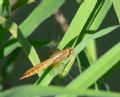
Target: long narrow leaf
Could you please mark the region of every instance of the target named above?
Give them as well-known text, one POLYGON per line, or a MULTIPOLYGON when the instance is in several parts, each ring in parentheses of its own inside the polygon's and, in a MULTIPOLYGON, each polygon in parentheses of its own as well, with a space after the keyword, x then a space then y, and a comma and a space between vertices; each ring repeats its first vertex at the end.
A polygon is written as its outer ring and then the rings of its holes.
MULTIPOLYGON (((23 20, 23 24, 22 22, 19 27, 24 36, 27 37, 31 34, 32 34, 35 29, 46 19, 54 13, 65 1, 66 0, 56 0, 56 2, 53 1, 55 0, 43 0, 42 3, 39 4, 34 10, 27 18, 24 22, 23 20)), ((11 46, 5 47, 7 48, 3 51, 4 55, 5 56, 9 55, 18 45, 18 43, 17 42, 13 43, 11 46), (10 50, 9 51, 9 52, 6 51, 10 50)))
MULTIPOLYGON (((87 21, 87 25, 90 25, 85 27, 87 28, 84 27, 84 29, 88 29, 94 31, 96 31, 98 28, 100 24, 101 24, 107 13, 112 4, 112 3, 113 2, 109 1, 106 0, 105 2, 101 1, 96 3, 95 9, 94 7, 95 10, 96 8, 95 13, 93 9, 93 11, 91 15, 89 17, 93 16, 92 17, 91 19, 88 23, 87 21)), ((64 76, 68 73, 72 66, 72 64, 68 64, 70 65, 67 65, 63 72, 64 73, 60 75, 64 76)), ((86 41, 91 37, 87 38, 86 37, 88 36, 85 36, 86 39, 84 39, 83 39, 83 42, 82 40, 79 46, 81 46, 77 49, 81 50, 79 49, 83 47, 84 49, 86 46, 87 44, 88 46, 88 43, 85 45, 84 44, 85 41, 84 40, 87 40, 86 41)), ((96 52, 95 54, 95 50, 94 53, 91 54, 94 56, 94 60, 95 60, 96 52)), ((89 42, 88 40, 89 44, 91 42, 89 42)), ((95 48, 92 50, 93 51, 95 48)), ((81 36, 80 34, 79 36, 81 36)))
MULTIPOLYGON (((96 38, 101 37, 109 33, 113 30, 119 27, 119 25, 117 25, 115 26, 109 27, 98 32, 94 34, 87 35, 83 41, 74 48, 74 53, 75 53, 73 57, 71 58, 75 59, 73 58, 84 49, 89 42, 96 38)), ((61 73, 61 69, 62 71, 65 65, 63 65, 56 68, 55 66, 54 70, 53 70, 45 76, 45 78, 41 80, 41 78, 36 82, 40 82, 37 84, 41 84, 48 85, 55 76, 59 73, 61 73)), ((65 69, 65 73, 63 73, 63 77, 65 75, 67 71, 65 69)), ((68 68, 70 68, 69 66, 68 68)))
POLYGON ((100 91, 88 90, 84 90, 77 88, 79 89, 68 89, 60 87, 57 87, 53 86, 55 87, 49 86, 50 87, 37 86, 35 87, 31 85, 25 85, 27 86, 22 86, 15 88, 5 91, 2 93, 0 94, 4 97, 26 97, 41 96, 50 96, 59 95, 63 95, 68 94, 69 96, 73 95, 86 96, 90 96, 94 97, 92 96, 101 97, 120 97, 120 94, 119 93, 111 92, 100 91), (48 91, 50 92, 47 92, 48 91))
MULTIPOLYGON (((104 19, 112 4, 113 3, 109 0, 105 0, 105 1, 97 14, 93 22, 90 26, 89 30, 91 30, 94 31, 92 30, 96 31, 104 19)), ((90 61, 94 62, 96 59, 97 58, 96 54, 97 56, 96 51, 96 45, 95 40, 94 40, 90 42, 90 45, 89 43, 86 49, 87 53, 86 51, 88 57, 90 60, 90 61)), ((102 1, 101 2, 102 4, 102 1)))
POLYGON ((97 0, 85 0, 81 5, 78 10, 69 27, 66 33, 60 43, 58 47, 59 49, 63 49, 70 41, 79 35, 80 35, 81 32, 84 26, 88 19, 94 8, 96 3, 97 3, 97 0))
POLYGON ((116 14, 118 18, 120 24, 120 0, 112 0, 116 14))
POLYGON ((103 29, 99 31, 94 34, 88 34, 84 37, 83 41, 76 46, 75 49, 74 49, 76 54, 80 53, 86 46, 91 40, 101 37, 109 33, 119 27, 120 27, 120 25, 117 25, 103 29))
POLYGON ((69 88, 79 88, 79 87, 83 89, 86 89, 90 86, 102 76, 107 72, 114 66, 115 66, 116 63, 120 61, 120 49, 119 51, 120 47, 120 42, 116 45, 105 54, 99 59, 91 66, 84 72, 80 75, 66 87, 69 88))
POLYGON ((9 20, 8 21, 4 18, 0 16, 0 23, 1 25, 9 30, 13 37, 17 38, 24 50, 26 54, 34 66, 35 65, 39 63, 40 63, 39 57, 38 56, 33 46, 31 46, 31 44, 25 39, 17 25, 18 24, 16 24, 13 22, 9 20))

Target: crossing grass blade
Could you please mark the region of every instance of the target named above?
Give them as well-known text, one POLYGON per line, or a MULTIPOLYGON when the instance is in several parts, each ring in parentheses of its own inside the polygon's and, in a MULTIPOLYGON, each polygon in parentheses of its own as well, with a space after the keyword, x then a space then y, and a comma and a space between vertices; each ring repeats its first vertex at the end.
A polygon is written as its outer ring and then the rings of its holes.
POLYGON ((60 95, 64 95, 66 94, 70 96, 72 95, 72 96, 74 95, 83 96, 81 97, 86 96, 90 96, 94 97, 92 96, 99 97, 119 97, 120 95, 120 93, 114 92, 101 91, 87 90, 82 90, 81 88, 73 89, 67 89, 62 87, 52 86, 45 87, 43 86, 37 86, 35 87, 31 85, 23 85, 25 86, 21 86, 8 90, 7 90, 2 93, 1 92, 2 97, 26 97, 41 96, 51 96, 60 95), (48 91, 50 92, 45 92, 48 91))
POLYGON ((27 41, 29 40, 25 39, 17 25, 17 24, 10 20, 6 20, 4 17, 0 16, 0 24, 4 27, 11 33, 14 38, 17 38, 23 49, 30 60, 33 65, 35 65, 39 63, 40 63, 39 57, 38 56, 33 46, 31 46, 31 44, 27 41))
POLYGON ((116 12, 117 17, 119 21, 120 24, 120 5, 119 7, 120 3, 120 0, 112 0, 115 12, 116 12))
POLYGON ((66 87, 69 88, 79 88, 79 87, 83 89, 87 89, 89 87, 102 76, 112 68, 116 65, 116 63, 120 61, 120 49, 119 51, 120 47, 120 42, 117 44, 111 49, 100 58, 91 66, 80 75, 66 87))
MULTIPOLYGON (((89 30, 94 31, 96 31, 106 16, 108 12, 112 6, 112 2, 109 0, 105 0, 105 1, 97 14, 94 20, 89 29, 89 30)), ((102 3, 102 0, 101 1, 102 3)))
MULTIPOLYGON (((84 2, 83 3, 79 8, 74 18, 71 23, 69 28, 68 29, 68 30, 64 36, 58 47, 58 49, 63 49, 67 43, 71 40, 71 38, 73 39, 74 38, 79 34, 83 27, 89 17, 89 16, 94 8, 95 5, 97 1, 95 0, 87 0, 84 2), (91 9, 86 10, 85 11, 86 7, 88 7, 91 9), (71 37, 72 35, 74 37, 71 37), (84 21, 81 21, 82 20, 84 21)), ((51 73, 46 75, 46 76, 42 81, 40 81, 39 85, 41 82, 41 84, 48 85, 52 79, 52 77, 53 79, 55 75, 56 77, 56 75, 59 71, 60 70, 57 71, 57 68, 53 70, 53 72, 56 71, 58 72, 55 72, 55 74, 51 73)), ((37 81, 38 83, 40 79, 41 80, 41 79, 40 77, 39 80, 37 81)))
MULTIPOLYGON (((11 40, 9 40, 0 48, 0 58, 3 58, 5 54, 6 55, 6 54, 11 52, 11 50, 15 50, 17 47, 21 47, 20 43, 18 43, 16 39, 11 39, 11 40), (16 48, 13 47, 16 45, 16 48), (15 42, 16 44, 14 44, 15 42), (16 42, 17 42, 17 43, 16 42)), ((35 47, 47 46, 47 44, 49 44, 50 41, 47 40, 31 40, 29 41, 31 45, 32 44, 35 47)), ((1 41, 2 41, 2 40, 1 41)))
MULTIPOLYGON (((24 23, 21 23, 19 27, 23 35, 23 36, 27 37, 31 35, 36 28, 46 19, 52 15, 58 8, 60 8, 65 1, 66 0, 57 0, 55 3, 54 0, 43 0, 33 11, 23 22, 24 23)), ((4 49, 3 52, 0 53, 4 53, 4 57, 8 55, 14 50, 15 50, 15 49, 18 45, 18 43, 16 42, 12 44, 4 49)))
POLYGON ((86 35, 81 43, 78 44, 75 48, 76 49, 74 49, 76 54, 80 53, 86 46, 91 40, 101 37, 109 33, 119 27, 120 27, 120 25, 117 25, 103 29, 99 31, 94 34, 88 34, 90 33, 86 34, 86 35))
MULTIPOLYGON (((95 17, 93 22, 90 26, 89 30, 94 31, 96 31, 102 22, 106 15, 112 5, 112 2, 108 0, 105 0, 104 4, 101 0, 101 4, 99 4, 100 8, 98 8, 99 10, 96 16, 95 17)), ((92 59, 90 61, 94 62, 97 58, 96 54, 97 56, 96 51, 96 43, 94 39, 93 41, 89 42, 91 43, 87 45, 86 50, 87 55, 89 59, 92 59)))
POLYGON ((94 8, 96 3, 97 3, 97 0, 85 0, 80 6, 78 10, 71 23, 66 33, 60 43, 58 47, 60 50, 64 48, 71 40, 75 38, 79 35, 81 34, 81 32, 87 21, 94 8), (86 10, 87 9, 89 10, 86 10))
POLYGON ((56 11, 57 11, 57 10, 64 2, 64 0, 57 0, 55 3, 54 0, 44 0, 46 1, 42 1, 36 8, 37 9, 34 9, 32 13, 27 17, 28 18, 24 20, 23 23, 21 23, 19 27, 21 30, 24 36, 27 37, 31 34, 32 34, 33 31, 46 19, 56 11))
MULTIPOLYGON (((108 2, 106 1, 103 5, 97 16, 96 16, 95 20, 93 21, 93 25, 91 26, 91 28, 90 28, 91 30, 97 30, 98 27, 99 27, 99 26, 102 22, 105 17, 110 7, 111 7, 112 4, 112 2, 110 2, 109 1, 108 2), (99 18, 100 15, 103 14, 103 17, 99 18), (106 7, 106 6, 108 6, 106 7)), ((102 35, 105 35, 105 33, 107 34, 108 33, 120 26, 117 25, 117 26, 114 26, 107 29, 106 29, 107 30, 102 32, 103 34, 100 33, 99 35, 98 34, 95 34, 95 36, 94 35, 92 36, 92 34, 90 35, 90 37, 88 37, 87 36, 85 37, 86 39, 83 40, 80 44, 77 45, 77 47, 75 48, 75 52, 76 54, 80 53, 86 46, 92 40, 98 37, 101 37, 102 35), (97 36, 95 37, 95 36, 97 36), (91 39, 90 38, 91 37, 91 39), (101 34, 101 35, 100 35, 101 34), (92 36, 92 37, 91 36, 92 36), (90 39, 90 40, 89 40, 90 39)), ((51 80, 54 78, 54 76, 56 76, 56 75, 58 72, 56 72, 54 74, 52 73, 51 72, 53 72, 51 71, 50 74, 47 74, 44 79, 41 80, 41 78, 39 78, 37 82, 39 82, 39 85, 40 83, 45 85, 49 84, 51 80), (39 81, 40 80, 40 81, 39 81), (47 81, 46 81, 47 80, 47 81), (45 83, 44 83, 45 82, 45 83)), ((65 43, 66 44, 67 44, 66 41, 65 41, 66 39, 71 39, 69 37, 67 37, 68 36, 71 35, 71 34, 66 35, 66 37, 63 37, 63 40, 62 41, 64 40, 65 42, 64 43, 60 43, 58 47, 59 49, 63 49, 65 45, 63 46, 63 44, 65 43), (64 39, 64 38, 66 38, 64 39), (62 45, 62 46, 61 46, 62 45)), ((72 64, 69 64, 69 66, 67 66, 67 69, 65 69, 65 72, 63 72, 63 74, 62 74, 64 77, 69 72, 70 69, 71 68, 72 64)), ((76 31, 76 29, 80 29, 79 25, 77 25, 78 28, 74 27, 73 26, 75 26, 75 25, 69 27, 68 31, 66 33, 67 34, 69 32, 69 29, 72 29, 73 32, 74 32, 74 35, 73 36, 75 35, 74 29, 76 31), (71 28, 70 27, 73 27, 73 29, 71 28), (75 28, 75 29, 74 28, 75 28)), ((80 17, 77 11, 77 14, 75 15, 75 17, 72 22, 71 25, 72 25, 72 23, 74 24, 74 22, 73 21, 77 21, 78 24, 78 21, 74 19, 78 19, 76 18, 77 16, 80 17)), ((84 15, 84 14, 81 14, 81 17, 84 17, 84 16, 82 16, 82 15, 84 15)), ((80 11, 84 13, 84 11, 80 11)), ((91 10, 89 14, 90 16, 91 10)), ((57 71, 54 69, 53 71, 54 72, 54 70, 57 71)), ((76 32, 77 33, 80 31, 76 32)), ((93 3, 94 4, 95 2, 93 3)), ((87 3, 89 3, 87 2, 87 3)), ((83 7, 84 8, 84 6, 83 7)), ((71 62, 71 63, 73 63, 71 62)), ((88 4, 89 5, 89 4, 88 4)), ((78 10, 79 11, 79 10, 78 10)), ((86 21, 87 21, 87 20, 86 21)), ((82 25, 82 24, 81 25, 82 25)), ((71 33, 72 33, 72 32, 71 33)), ((96 32, 97 33, 97 32, 96 32)), ((88 35, 89 36, 89 35, 88 35)), ((74 58, 73 59, 74 59, 74 58)), ((71 59, 72 60, 72 59, 71 59)))
POLYGON ((42 78, 39 78, 36 83, 37 84, 48 85, 51 81, 58 73, 62 73, 62 76, 65 76, 69 71, 71 67, 74 60, 72 59, 75 59, 76 55, 82 51, 87 45, 88 44, 89 44, 91 40, 92 42, 92 40, 103 36, 109 33, 115 29, 119 27, 120 27, 119 25, 114 26, 110 27, 109 27, 99 31, 94 34, 90 34, 86 35, 86 36, 81 43, 79 43, 74 49, 74 53, 76 53, 72 56, 74 57, 71 57, 71 65, 70 63, 68 67, 67 65, 67 67, 64 72, 63 69, 64 69, 66 65, 61 65, 58 67, 53 68, 53 70, 51 70, 48 74, 44 74, 46 75, 42 78))
MULTIPOLYGON (((90 20, 88 24, 89 26, 90 27, 86 28, 86 29, 90 30, 88 31, 89 33, 94 32, 95 34, 95 30, 96 32, 98 28, 102 22, 106 15, 108 11, 112 5, 112 2, 107 0, 104 2, 103 1, 97 2, 96 6, 97 4, 97 7, 95 7, 97 11, 96 11, 93 13, 92 14, 91 22, 90 20), (89 24, 90 22, 90 26, 89 24)), ((86 44, 87 48, 90 50, 90 48, 92 48, 92 52, 90 51, 92 53, 92 55, 89 55, 90 56, 94 57, 93 58, 94 61, 96 58, 96 51, 94 51, 95 49, 94 39, 95 40, 94 38, 93 41, 89 42, 92 43, 92 47, 88 47, 87 45, 90 45, 88 43, 86 44)), ((68 68, 64 70, 66 71, 62 73, 65 73, 61 75, 66 75, 69 71, 72 66, 72 64, 69 64, 69 66, 67 66, 68 68)), ((82 39, 80 45, 79 49, 81 53, 80 47, 81 49, 81 47, 86 48, 81 45, 81 44, 85 44, 82 42, 86 42, 83 40, 82 39)), ((81 36, 81 35, 82 34, 78 35, 81 36)), ((66 38, 68 38, 67 36, 66 38)), ((78 28, 79 30, 79 27, 78 28)), ((86 32, 87 34, 87 31, 86 32)), ((88 56, 88 53, 87 55, 88 56)))
MULTIPOLYGON (((66 88, 71 89, 69 88, 73 89, 73 88, 75 89, 82 88, 80 89, 84 90, 88 88, 93 84, 106 73, 111 69, 119 62, 120 62, 120 49, 119 51, 120 47, 120 42, 117 43, 119 44, 117 44, 113 47, 106 53, 101 57, 93 64, 81 74, 69 84, 66 88)), ((69 97, 66 95, 62 96, 56 96, 59 97, 69 97)), ((99 32, 98 34, 100 34, 99 32)), ((94 37, 96 37, 95 35, 94 37)))

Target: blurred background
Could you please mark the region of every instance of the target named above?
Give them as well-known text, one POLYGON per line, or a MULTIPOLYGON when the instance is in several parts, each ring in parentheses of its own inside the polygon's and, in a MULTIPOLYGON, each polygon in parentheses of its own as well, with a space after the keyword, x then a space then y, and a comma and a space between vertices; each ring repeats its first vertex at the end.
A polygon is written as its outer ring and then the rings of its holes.
MULTIPOLYGON (((39 56, 42 61, 48 58, 49 57, 49 53, 55 51, 59 42, 67 30, 71 21, 75 15, 77 10, 81 3, 80 2, 82 1, 76 0, 66 0, 66 1, 63 6, 41 24, 39 26, 29 38, 28 36, 28 40, 43 40, 50 41, 49 43, 41 47, 37 47, 36 49, 39 56)), ((32 65, 27 57, 24 53, 20 48, 17 48, 13 53, 6 57, 0 59, 0 81, 1 79, 0 86, 0 90, 10 88, 16 86, 25 84, 34 83, 37 79, 37 75, 34 76, 28 79, 23 80, 19 80, 20 76, 29 68, 33 66, 32 65), (9 67, 7 71, 8 72, 3 72, 3 71, 7 66, 9 67), (1 80, 3 79, 1 75, 5 75, 5 80, 1 80), (15 59, 13 59, 11 58, 12 54, 14 55, 15 59)), ((109 34, 103 37, 96 40, 97 48, 97 54, 98 58, 102 55, 113 46, 120 41, 120 27, 109 34)), ((37 1, 27 5, 25 5, 23 6, 18 9, 14 10, 11 14, 12 19, 18 24, 18 25, 24 21, 24 20, 33 10, 40 2, 39 0, 35 0, 37 1)), ((106 84, 109 85, 110 89, 114 91, 120 91, 120 66, 120 61, 117 66, 115 68, 114 72, 112 72, 108 75, 104 77, 103 77, 106 84)), ((114 10, 113 7, 109 10, 109 11, 100 27, 99 28, 98 30, 100 30, 106 27, 107 27, 119 24, 119 23, 114 10)), ((75 68, 71 68, 73 69, 69 73, 75 77, 76 77, 78 72, 77 72, 75 68)), ((7 33, 5 41, 6 39, 7 41, 10 35, 11 34, 7 33)), ((63 81, 63 84, 65 84, 69 82, 67 79, 63 81)), ((12 4, 13 4, 17 1, 13 0, 12 0, 12 4)))

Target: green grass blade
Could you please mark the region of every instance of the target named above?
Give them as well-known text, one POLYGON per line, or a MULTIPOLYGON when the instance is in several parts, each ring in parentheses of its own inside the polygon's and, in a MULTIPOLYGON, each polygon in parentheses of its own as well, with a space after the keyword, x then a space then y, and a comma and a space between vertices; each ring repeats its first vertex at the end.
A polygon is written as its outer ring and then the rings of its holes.
POLYGON ((0 15, 2 15, 2 8, 3 0, 0 0, 0 15))
POLYGON ((108 12, 112 5, 112 2, 109 0, 105 0, 105 1, 101 8, 100 9, 100 10, 94 20, 92 24, 89 29, 89 30, 96 31, 106 16, 108 12))
MULTIPOLYGON (((113 3, 109 1, 105 1, 104 4, 101 0, 101 2, 97 2, 96 6, 97 4, 97 7, 95 7, 97 11, 96 10, 93 14, 92 12, 93 17, 92 17, 91 21, 89 21, 88 26, 90 22, 91 24, 92 21, 92 23, 89 28, 86 29, 89 29, 91 31, 96 31, 102 22, 106 15, 108 11, 112 4, 113 3), (99 18, 100 17, 102 18, 99 18)), ((64 70, 66 70, 64 73, 64 74, 61 75, 66 75, 68 73, 72 65, 73 64, 68 64, 71 65, 66 67, 68 68, 64 70), (66 74, 65 73, 66 72, 66 74)), ((82 40, 79 46, 80 46, 78 49, 80 50, 80 48, 82 48, 81 50, 83 50, 83 48, 84 48, 86 48, 81 45, 84 45, 84 41, 85 43, 84 39, 83 41, 82 40)), ((93 60, 97 59, 95 58, 96 56, 96 52, 94 51, 94 53, 92 53, 92 55, 94 59, 91 60, 93 60)), ((95 44, 94 46, 93 44, 94 47, 91 48, 94 48, 92 51, 95 49, 95 44)), ((86 41, 87 39, 88 38, 85 39, 86 41)), ((87 46, 88 44, 89 43, 86 44, 87 46)), ((89 40, 88 42, 90 43, 89 40)))
POLYGON ((120 24, 120 0, 112 0, 115 11, 118 18, 120 24))
POLYGON ((49 69, 51 68, 46 69, 42 76, 36 81, 35 85, 38 84, 36 85, 41 85, 48 86, 46 85, 50 84, 51 80, 58 74, 62 72, 62 71, 66 65, 68 63, 69 59, 68 60, 64 60, 66 61, 60 64, 55 64, 58 65, 58 66, 53 67, 55 68, 49 69))
POLYGON ((64 0, 57 0, 56 2, 53 0, 44 0, 46 1, 42 1, 42 3, 37 6, 35 10, 34 8, 34 11, 26 18, 28 19, 25 19, 23 23, 19 26, 24 36, 27 37, 31 34, 32 34, 33 31, 46 19, 56 11, 64 2, 64 0))
POLYGON ((120 97, 120 93, 114 92, 97 91, 91 90, 83 90, 78 88, 76 89, 67 89, 62 87, 48 86, 50 87, 37 86, 35 87, 31 85, 27 85, 25 86, 21 86, 5 91, 2 93, 0 94, 4 97, 28 97, 41 96, 45 96, 45 97, 57 95, 63 95, 68 94, 69 96, 74 95, 78 95, 83 97, 84 96, 90 96, 94 97, 92 96, 99 97, 120 97), (50 92, 47 92, 48 91, 50 92))
POLYGON ((2 16, 6 17, 7 19, 10 15, 10 9, 11 5, 10 7, 10 1, 8 0, 3 0, 2 9, 2 16))
POLYGON ((95 40, 94 40, 90 42, 87 46, 85 50, 85 52, 87 56, 90 63, 91 63, 95 62, 97 58, 96 49, 96 44, 95 40))
POLYGON ((0 0, 0 7, 2 5, 3 1, 4 0, 0 0))
MULTIPOLYGON (((96 0, 92 0, 92 2, 89 1, 89 0, 87 0, 85 1, 85 4, 82 5, 82 7, 80 7, 75 17, 77 17, 73 21, 71 25, 71 27, 72 27, 72 25, 76 28, 74 29, 75 31, 72 30, 72 28, 71 29, 72 31, 70 31, 70 33, 73 31, 74 32, 76 31, 76 29, 80 28, 80 26, 78 26, 78 25, 82 25, 81 30, 81 31, 89 16, 91 14, 91 12, 93 9, 96 2, 96 0), (88 11, 85 11, 84 8, 86 8, 89 5, 90 9, 88 11), (85 17, 85 20, 81 23, 81 20, 85 17), (84 14, 80 14, 81 12, 82 11, 84 14), (77 25, 77 28, 75 26, 77 25), (81 20, 79 20, 81 18, 81 20), (75 26, 74 26, 75 23, 75 26), (80 23, 78 24, 78 23, 80 23), (82 24, 82 23, 84 23, 82 24), (90 3, 90 4, 89 4, 90 3), (86 16, 86 17, 85 16, 86 16), (79 22, 78 22, 79 21, 79 22), (76 23, 77 23, 77 24, 76 23)), ((43 82, 43 83, 45 82, 46 83, 46 85, 50 83, 51 80, 58 72, 55 72, 55 74, 52 75, 52 76, 50 74, 46 75, 46 77, 44 78, 44 80, 43 79, 41 83, 43 82), (47 80, 47 81, 46 81, 47 80)), ((80 31, 78 29, 77 34, 79 34, 80 31)), ((55 71, 59 68, 55 69, 55 71)), ((39 80, 41 80, 40 78, 39 80)), ((62 43, 59 43, 62 44, 62 43)), ((63 40, 63 41, 65 41, 63 40)), ((67 32, 68 33, 68 32, 67 32)), ((66 35, 67 36, 67 35, 66 35)), ((68 35, 69 36, 69 35, 68 35)), ((59 48, 60 49, 60 48, 59 48)))
POLYGON ((6 46, 6 48, 0 48, 0 58, 6 57, 8 55, 18 47, 20 47, 20 44, 17 42, 15 42, 11 44, 6 46))
MULTIPOLYGON (((22 22, 24 23, 21 23, 19 27, 25 37, 27 37, 32 34, 33 31, 46 19, 50 16, 61 6, 62 6, 62 4, 66 1, 64 0, 57 0, 55 3, 54 0, 43 0, 42 3, 39 4, 27 18, 28 19, 24 19, 26 20, 22 22)), ((14 43, 10 46, 9 46, 3 51, 4 55, 5 56, 9 55, 18 45, 18 43, 14 42, 16 43, 14 43), (9 52, 6 51, 10 50, 9 51, 9 52)))
POLYGON ((78 10, 69 27, 66 33, 60 43, 58 47, 59 49, 63 49, 69 42, 80 34, 84 26, 88 19, 94 8, 96 3, 97 3, 97 0, 85 0, 81 5, 78 10), (87 9, 89 10, 86 10, 87 9))
POLYGON ((38 56, 33 46, 31 46, 31 44, 25 39, 17 25, 18 24, 16 24, 13 22, 9 20, 8 21, 4 18, 0 16, 0 23, 3 27, 7 28, 14 38, 17 38, 24 50, 26 54, 30 60, 33 65, 37 65, 36 64, 40 63, 39 57, 38 56))
POLYGON ((119 27, 120 27, 119 25, 117 25, 115 26, 109 27, 105 29, 101 30, 94 34, 90 34, 86 35, 85 39, 83 39, 83 41, 74 48, 74 51, 75 53, 71 59, 71 64, 66 68, 64 72, 63 71, 63 70, 65 66, 66 65, 61 65, 57 67, 53 68, 53 70, 51 70, 51 72, 45 75, 47 76, 43 77, 45 78, 41 80, 41 78, 37 80, 39 81, 36 82, 40 82, 36 84, 41 84, 48 85, 51 81, 57 74, 62 72, 62 75, 65 76, 68 72, 70 69, 72 65, 72 62, 76 55, 82 51, 86 46, 89 42, 96 38, 103 36, 109 33, 113 30, 119 27))
POLYGON ((99 59, 91 66, 84 72, 80 75, 66 87, 69 88, 76 88, 81 87, 79 88, 85 89, 89 87, 90 86, 102 76, 107 72, 114 66, 115 66, 116 63, 120 61, 120 49, 119 51, 120 47, 120 42, 116 45, 105 54, 99 59))
POLYGON ((109 27, 99 31, 94 34, 87 34, 82 41, 82 42, 77 45, 74 50, 75 52, 75 54, 77 54, 81 52, 86 46, 89 42, 90 43, 91 40, 101 37, 109 33, 115 29, 119 27, 120 27, 120 25, 114 25, 116 26, 109 27))
POLYGON ((81 61, 79 57, 79 56, 76 57, 77 63, 77 64, 79 72, 80 74, 82 71, 81 61))
MULTIPOLYGON (((12 50, 13 52, 17 47, 21 47, 20 43, 18 43, 16 39, 13 39, 9 40, 9 41, 4 44, 6 45, 3 45, 0 49, 0 58, 2 58, 9 53, 11 53, 12 50), (15 46, 16 48, 14 48, 15 46)), ((32 40, 30 41, 31 45, 33 45, 35 47, 39 47, 47 45, 50 41, 44 40, 32 40)))
POLYGON ((1 48, 0 49, 0 58, 2 58, 7 55, 11 53, 12 50, 13 52, 16 48, 21 46, 20 43, 17 42, 15 43, 10 44, 8 42, 6 45, 1 48))
MULTIPOLYGON (((109 0, 105 0, 105 1, 97 14, 94 20, 89 29, 89 30, 96 31, 102 22, 106 15, 108 11, 112 5, 112 2, 109 0)), ((95 40, 94 40, 90 42, 90 45, 89 43, 86 49, 86 52, 88 57, 90 60, 90 61, 94 62, 96 59, 97 58, 96 53, 96 47, 95 40)))
MULTIPOLYGON (((89 33, 91 34, 86 34, 86 36, 84 38, 74 49, 75 56, 81 52, 91 41, 95 39, 103 36, 109 33, 115 29, 119 27, 120 27, 120 25, 117 25, 103 29, 99 31, 94 34, 89 33)), ((72 64, 68 64, 70 65, 66 67, 68 68, 65 69, 65 72, 64 70, 62 75, 65 76, 69 71, 72 66, 72 64)), ((73 55, 73 57, 74 57, 74 56, 73 55)))
MULTIPOLYGON (((109 0, 105 0, 105 1, 100 9, 93 22, 89 29, 89 30, 93 30, 96 31, 106 16, 109 10, 112 5, 112 2, 109 0)), ((94 40, 89 43, 91 44, 88 44, 85 50, 87 56, 89 60, 89 61, 91 64, 96 61, 97 57, 96 46, 96 41, 94 40)), ((98 86, 96 82, 95 83, 95 89, 98 90, 98 86)))

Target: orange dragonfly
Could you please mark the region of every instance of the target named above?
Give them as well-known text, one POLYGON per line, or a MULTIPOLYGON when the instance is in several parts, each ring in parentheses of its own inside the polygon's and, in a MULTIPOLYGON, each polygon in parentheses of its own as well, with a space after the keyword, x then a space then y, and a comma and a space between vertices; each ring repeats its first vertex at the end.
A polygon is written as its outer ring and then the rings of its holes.
POLYGON ((50 66, 52 64, 56 64, 64 60, 70 56, 73 52, 73 49, 72 48, 68 48, 62 51, 59 51, 54 54, 48 59, 41 63, 33 67, 26 71, 20 79, 21 80, 27 78, 36 74, 50 66))

